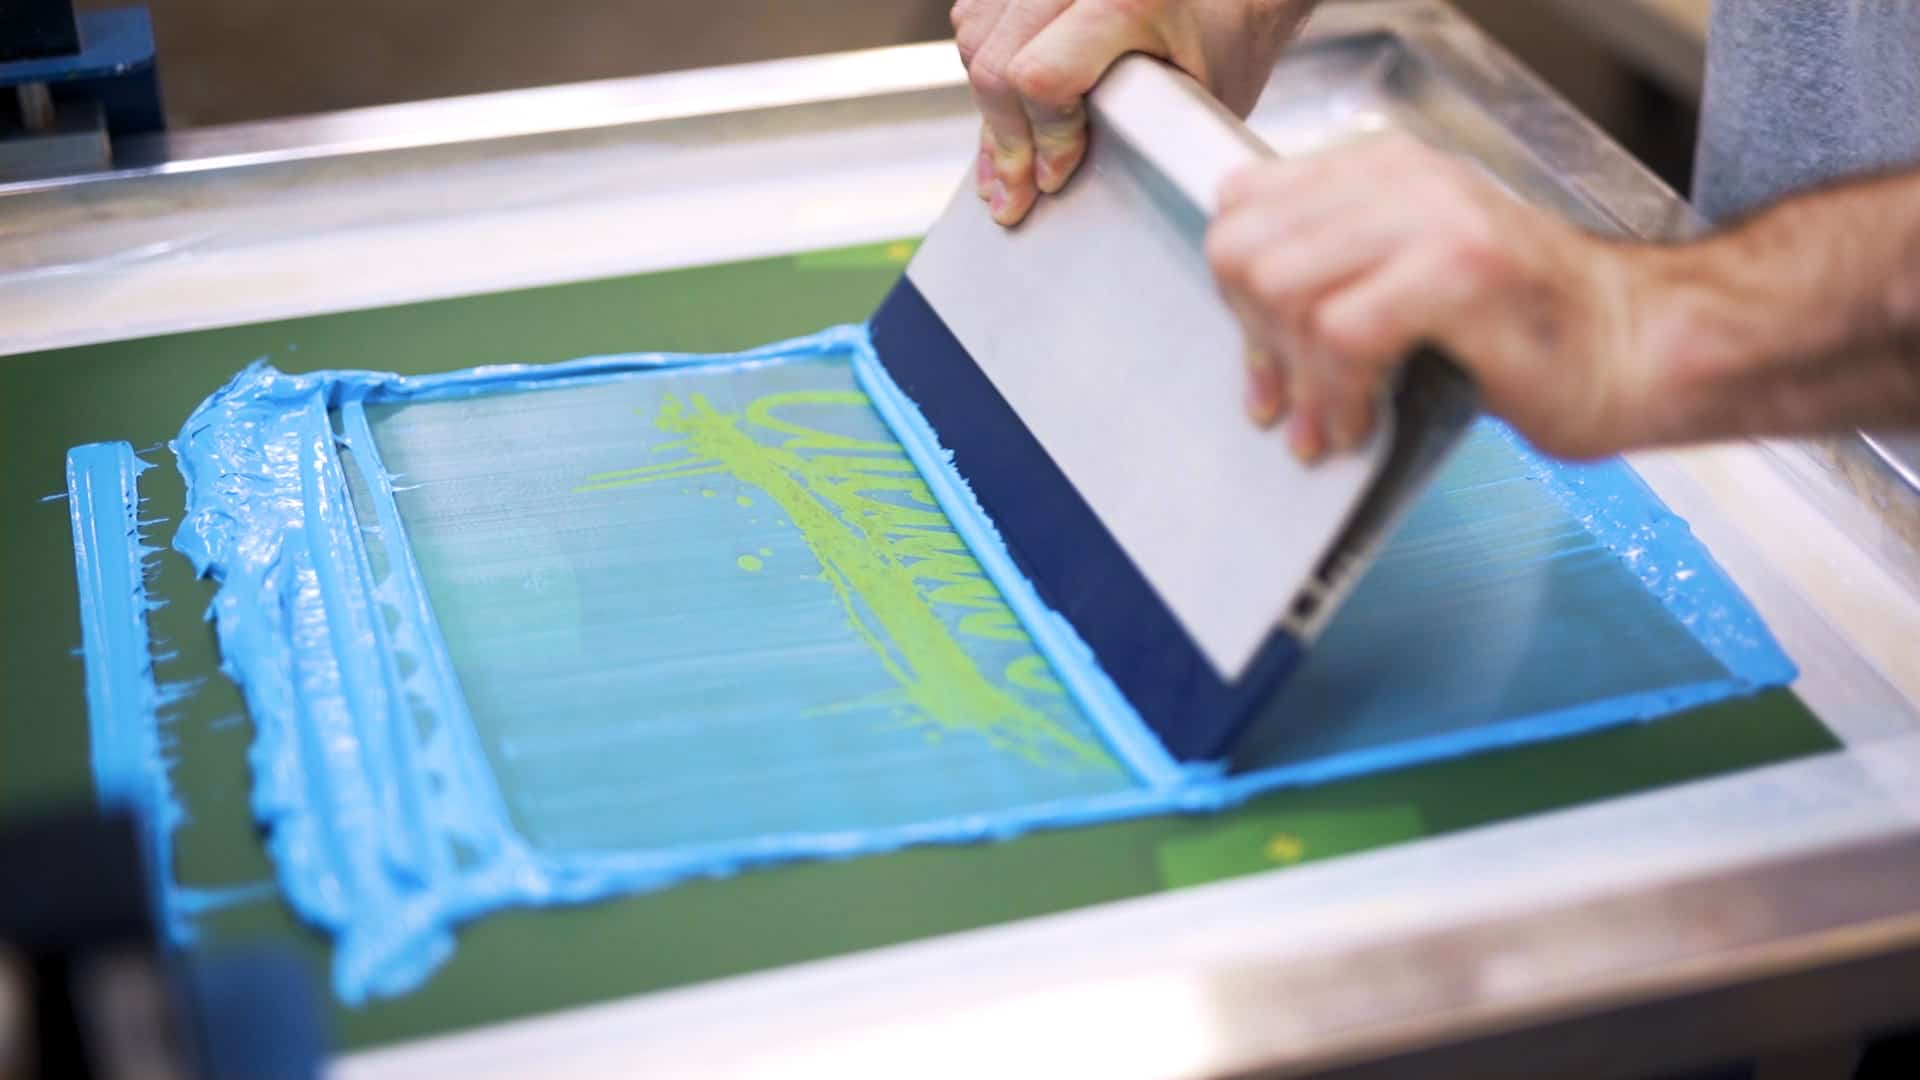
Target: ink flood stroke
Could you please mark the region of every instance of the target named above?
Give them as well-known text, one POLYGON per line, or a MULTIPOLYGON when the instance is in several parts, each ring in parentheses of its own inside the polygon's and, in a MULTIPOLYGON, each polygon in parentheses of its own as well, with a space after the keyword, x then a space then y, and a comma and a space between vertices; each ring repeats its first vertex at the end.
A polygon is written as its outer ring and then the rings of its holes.
POLYGON ((1496 424, 1481 425, 1231 763, 1176 765, 1028 581, 924 422, 876 361, 863 327, 848 326, 734 355, 639 354, 411 377, 359 370, 288 375, 256 363, 191 415, 173 445, 189 494, 175 547, 220 584, 212 607, 226 672, 242 686, 256 730, 253 803, 286 895, 301 915, 334 935, 334 989, 349 1004, 416 988, 454 951, 458 925, 505 908, 591 901, 790 860, 879 853, 912 844, 973 842, 1127 816, 1218 810, 1262 792, 1643 719, 1791 680, 1794 669, 1711 557, 1622 463, 1570 467, 1544 461, 1496 424), (1582 657, 1580 679, 1552 670, 1582 657), (1405 661, 1413 631, 1424 660, 1405 661))

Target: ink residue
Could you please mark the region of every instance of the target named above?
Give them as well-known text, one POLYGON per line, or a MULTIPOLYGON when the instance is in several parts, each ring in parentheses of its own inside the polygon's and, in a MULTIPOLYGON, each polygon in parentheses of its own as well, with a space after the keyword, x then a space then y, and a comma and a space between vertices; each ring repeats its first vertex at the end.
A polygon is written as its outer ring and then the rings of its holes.
MULTIPOLYGON (((878 365, 862 327, 839 327, 811 337, 728 356, 643 355, 596 358, 543 367, 503 366, 418 378, 355 370, 290 376, 256 363, 197 408, 173 445, 188 487, 188 512, 174 545, 221 585, 213 605, 225 670, 242 686, 256 728, 254 804, 285 891, 300 914, 335 934, 334 986, 348 1003, 416 987, 452 952, 456 924, 504 907, 582 902, 783 860, 881 852, 912 844, 1000 839, 1035 828, 1230 805, 1261 791, 1615 723, 1785 680, 1793 670, 1702 549, 1620 463, 1563 473, 1489 426, 1475 436, 1503 461, 1534 469, 1601 549, 1618 558, 1715 660, 1709 676, 1681 684, 1625 687, 1601 700, 1553 704, 1451 730, 1338 747, 1312 756, 1181 767, 1168 758, 1067 624, 1041 602, 919 414, 878 365), (474 726, 365 411, 370 404, 426 402, 636 379, 675 370, 746 371, 822 359, 848 364, 861 391, 830 404, 869 404, 898 442, 849 442, 800 418, 817 400, 769 395, 734 413, 687 393, 636 419, 675 439, 671 458, 582 478, 585 496, 696 478, 736 491, 688 490, 723 512, 790 523, 816 561, 819 575, 913 706, 915 725, 958 739, 983 738, 1019 759, 1094 768, 1118 761, 1121 786, 1091 796, 1007 803, 992 811, 885 826, 746 834, 715 842, 626 850, 547 852, 519 831, 474 726), (1090 742, 1036 712, 1014 693, 1064 694, 1100 738, 1090 742), (989 672, 966 653, 967 636, 1030 638, 1034 651, 989 672), (937 602, 964 612, 952 630, 926 613, 937 602)), ((727 574, 795 573, 771 547, 721 545, 727 574)), ((98 757, 136 735, 137 715, 95 744, 98 757)), ((122 698, 102 697, 103 717, 126 713, 122 698)))

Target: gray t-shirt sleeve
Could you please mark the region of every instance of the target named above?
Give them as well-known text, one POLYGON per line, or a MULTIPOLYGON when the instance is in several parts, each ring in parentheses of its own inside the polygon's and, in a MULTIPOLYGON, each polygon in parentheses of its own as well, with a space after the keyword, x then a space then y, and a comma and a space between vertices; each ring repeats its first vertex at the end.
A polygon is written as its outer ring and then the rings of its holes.
POLYGON ((1715 0, 1708 49, 1708 65, 1694 180, 1694 203, 1708 219, 1723 223, 1791 193, 1832 180, 1920 164, 1920 0, 1715 0))

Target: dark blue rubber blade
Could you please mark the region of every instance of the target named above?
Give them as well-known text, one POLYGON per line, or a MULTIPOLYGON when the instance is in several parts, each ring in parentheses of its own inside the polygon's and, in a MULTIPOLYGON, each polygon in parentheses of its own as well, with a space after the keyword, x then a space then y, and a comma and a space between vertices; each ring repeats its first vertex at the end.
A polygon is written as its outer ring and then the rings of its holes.
POLYGON ((903 276, 872 318, 871 334, 880 362, 924 416, 1042 599, 1070 622, 1106 672, 1174 757, 1185 762, 1221 758, 1256 712, 1297 668, 1303 649, 1293 637, 1276 631, 1241 678, 1223 681, 1125 551, 910 280, 903 276))

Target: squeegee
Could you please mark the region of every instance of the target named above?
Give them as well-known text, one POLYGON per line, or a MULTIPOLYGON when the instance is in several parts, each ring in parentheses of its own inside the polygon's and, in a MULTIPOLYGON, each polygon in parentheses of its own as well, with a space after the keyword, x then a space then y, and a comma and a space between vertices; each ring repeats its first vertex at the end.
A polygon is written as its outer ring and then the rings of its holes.
POLYGON ((1090 148, 1071 182, 1012 229, 997 224, 965 180, 870 323, 874 346, 885 369, 921 411, 1042 599, 1069 622, 1129 702, 1177 760, 1216 759, 1299 665, 1305 651, 1473 418, 1477 396, 1457 366, 1430 348, 1409 357, 1384 393, 1375 434, 1356 452, 1309 465, 1291 455, 1282 432, 1257 428, 1242 413, 1245 344, 1204 260, 1203 237, 1223 178, 1273 151, 1197 82, 1160 61, 1133 54, 1117 62, 1088 97, 1090 148))

